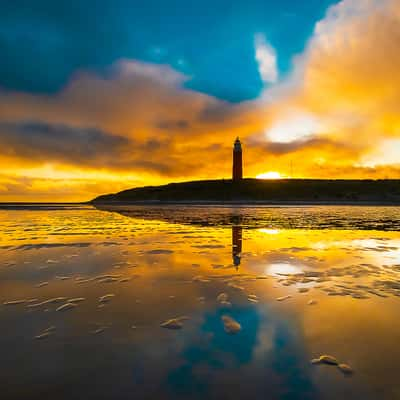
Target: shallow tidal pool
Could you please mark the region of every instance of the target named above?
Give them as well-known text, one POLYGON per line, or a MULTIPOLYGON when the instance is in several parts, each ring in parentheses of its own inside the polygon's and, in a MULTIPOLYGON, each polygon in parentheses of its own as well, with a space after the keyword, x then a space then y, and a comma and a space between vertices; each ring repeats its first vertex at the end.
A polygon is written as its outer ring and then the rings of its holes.
POLYGON ((265 399, 400 399, 398 372, 400 326, 400 207, 203 207, 189 206, 96 208, 89 206, 12 206, 0 209, 0 382, 1 399, 265 399))

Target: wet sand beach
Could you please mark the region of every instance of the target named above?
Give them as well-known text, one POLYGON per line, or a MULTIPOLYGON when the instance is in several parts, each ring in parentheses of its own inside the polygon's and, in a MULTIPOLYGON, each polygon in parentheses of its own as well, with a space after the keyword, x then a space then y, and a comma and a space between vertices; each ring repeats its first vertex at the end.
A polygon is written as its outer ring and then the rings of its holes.
POLYGON ((315 206, 309 207, 218 207, 174 206, 162 207, 136 206, 99 209, 86 205, 71 207, 0 209, 0 319, 2 330, 0 337, 1 366, 0 381, 3 399, 75 398, 96 399, 184 399, 220 398, 327 399, 349 398, 378 399, 395 399, 400 397, 397 374, 400 294, 400 210, 396 207, 315 206))

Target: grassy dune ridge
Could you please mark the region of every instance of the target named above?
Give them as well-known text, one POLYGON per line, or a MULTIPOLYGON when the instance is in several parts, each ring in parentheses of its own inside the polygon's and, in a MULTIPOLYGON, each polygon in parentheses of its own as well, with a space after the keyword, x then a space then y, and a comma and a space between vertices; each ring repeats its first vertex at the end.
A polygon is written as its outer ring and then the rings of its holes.
POLYGON ((171 183, 166 185, 141 187, 125 190, 118 193, 102 195, 92 200, 92 203, 141 202, 252 202, 269 203, 300 202, 321 203, 325 202, 340 203, 371 203, 400 204, 400 180, 332 180, 298 179, 264 180, 256 179, 244 179, 241 181, 219 180, 196 181, 177 183, 171 183))

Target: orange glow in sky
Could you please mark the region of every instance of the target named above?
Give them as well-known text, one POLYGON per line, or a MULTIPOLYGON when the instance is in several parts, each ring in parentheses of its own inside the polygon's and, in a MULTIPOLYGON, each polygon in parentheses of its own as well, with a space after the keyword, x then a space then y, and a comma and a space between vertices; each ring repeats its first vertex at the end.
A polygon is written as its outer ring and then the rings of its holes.
POLYGON ((239 135, 243 148, 244 176, 270 180, 291 177, 333 179, 400 179, 400 2, 394 0, 361 2, 346 0, 328 8, 325 16, 318 22, 303 52, 297 55, 289 72, 283 77, 276 71, 280 53, 262 37, 257 36, 254 45, 254 58, 264 85, 258 98, 233 103, 190 88, 185 83, 191 78, 169 64, 152 63, 131 59, 116 60, 105 75, 94 71, 78 71, 59 91, 48 94, 0 90, 0 201, 85 201, 105 193, 112 193, 133 187, 191 180, 231 178, 233 140, 239 135))
POLYGON ((270 172, 263 173, 256 176, 257 179, 281 179, 283 178, 281 174, 278 172, 274 171, 270 171, 270 172))

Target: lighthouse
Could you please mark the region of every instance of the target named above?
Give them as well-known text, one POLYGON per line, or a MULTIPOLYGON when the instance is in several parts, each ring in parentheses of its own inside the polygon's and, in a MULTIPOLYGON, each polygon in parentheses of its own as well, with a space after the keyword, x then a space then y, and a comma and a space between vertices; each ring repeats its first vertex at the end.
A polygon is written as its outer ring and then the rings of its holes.
POLYGON ((241 143, 239 139, 239 137, 237 137, 234 143, 233 152, 233 163, 232 174, 232 178, 234 181, 238 181, 242 179, 243 177, 242 154, 242 148, 241 143))

